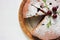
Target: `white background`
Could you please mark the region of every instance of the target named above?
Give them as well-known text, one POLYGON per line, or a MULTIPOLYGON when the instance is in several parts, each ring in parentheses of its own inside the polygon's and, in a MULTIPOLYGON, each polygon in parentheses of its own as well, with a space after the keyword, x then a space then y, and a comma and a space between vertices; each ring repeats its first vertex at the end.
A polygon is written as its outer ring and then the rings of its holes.
POLYGON ((23 33, 21 28, 19 24, 18 16, 18 12, 20 4, 22 1, 23 0, 0 0, 0 40, 29 40, 25 37, 27 36, 23 34, 25 33, 23 33))

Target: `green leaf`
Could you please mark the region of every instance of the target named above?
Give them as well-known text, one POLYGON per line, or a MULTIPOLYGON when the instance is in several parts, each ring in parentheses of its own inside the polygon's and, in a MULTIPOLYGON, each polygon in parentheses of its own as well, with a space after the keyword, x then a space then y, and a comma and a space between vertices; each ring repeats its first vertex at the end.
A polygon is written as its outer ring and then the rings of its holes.
POLYGON ((46 0, 43 0, 44 4, 45 2, 45 7, 49 9, 49 8, 46 3, 46 0))
POLYGON ((47 24, 48 29, 51 25, 51 17, 48 23, 47 24))
POLYGON ((59 14, 57 15, 60 15, 60 11, 56 12, 59 14))
POLYGON ((42 0, 45 2, 46 4, 46 0, 42 0))

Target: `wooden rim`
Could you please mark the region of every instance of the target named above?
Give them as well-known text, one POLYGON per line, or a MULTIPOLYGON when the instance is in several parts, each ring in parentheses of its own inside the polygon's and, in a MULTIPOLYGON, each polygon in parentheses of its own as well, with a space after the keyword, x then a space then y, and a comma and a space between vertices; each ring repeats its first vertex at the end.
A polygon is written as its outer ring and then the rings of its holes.
POLYGON ((25 22, 23 16, 22 12, 23 14, 23 8, 27 0, 23 0, 20 6, 19 10, 18 14, 19 13, 18 15, 19 21, 20 24, 22 29, 26 35, 31 39, 29 40, 34 40, 30 32, 26 27, 25 22))

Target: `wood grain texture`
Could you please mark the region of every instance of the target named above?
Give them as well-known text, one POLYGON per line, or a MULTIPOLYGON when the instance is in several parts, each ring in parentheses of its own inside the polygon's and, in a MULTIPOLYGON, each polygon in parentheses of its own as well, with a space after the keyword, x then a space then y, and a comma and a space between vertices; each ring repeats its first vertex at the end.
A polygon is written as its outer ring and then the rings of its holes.
POLYGON ((19 10, 18 14, 19 12, 18 16, 20 25, 21 25, 21 27, 25 34, 27 34, 28 37, 29 35, 30 40, 34 40, 31 34, 27 28, 26 27, 25 22, 23 16, 23 8, 27 0, 23 0, 23 1, 20 6, 19 10))

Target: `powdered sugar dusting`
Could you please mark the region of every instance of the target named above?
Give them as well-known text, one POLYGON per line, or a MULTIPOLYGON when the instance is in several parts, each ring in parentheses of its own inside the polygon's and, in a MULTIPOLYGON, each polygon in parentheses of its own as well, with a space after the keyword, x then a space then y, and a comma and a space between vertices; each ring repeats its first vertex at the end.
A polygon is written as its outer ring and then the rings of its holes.
MULTIPOLYGON (((38 15, 44 15, 44 13, 41 12, 41 11, 37 12, 37 8, 42 8, 40 6, 43 3, 43 1, 39 2, 37 0, 31 0, 30 4, 29 3, 28 10, 26 14, 26 18, 28 18, 28 17, 36 16, 37 13, 38 15), (36 6, 37 8, 33 7, 36 6), (31 6, 34 5, 34 6, 31 6), (33 4, 31 5, 31 4, 33 4), (41 12, 41 13, 40 12, 41 12)), ((47 11, 45 7, 43 10, 46 11, 47 11)))
POLYGON ((59 22, 56 22, 56 25, 55 22, 55 20, 52 20, 50 21, 54 21, 50 27, 48 28, 47 29, 46 23, 48 23, 49 18, 47 17, 46 16, 44 20, 43 21, 43 22, 40 23, 37 28, 33 31, 33 35, 37 36, 38 37, 42 39, 52 39, 56 38, 60 36, 60 30, 59 32, 60 28, 60 24, 59 26, 60 20, 60 16, 59 15, 57 19, 56 20, 57 21, 59 22), (44 24, 44 25, 41 24, 45 23, 44 24), (40 36, 38 36, 38 35, 39 35, 40 36))
MULTIPOLYGON (((37 28, 32 31, 31 34, 38 37, 38 38, 45 39, 52 39, 56 38, 60 36, 60 14, 59 16, 60 12, 58 15, 57 13, 57 18, 55 19, 54 20, 51 16, 51 21, 52 25, 48 28, 47 29, 47 24, 49 21, 49 17, 47 15, 42 22, 37 26, 37 28), (43 24, 45 25, 42 25, 43 24)), ((43 8, 40 7, 40 6, 43 2, 44 7, 45 6, 44 2, 41 0, 40 1, 39 3, 37 0, 31 0, 31 1, 28 7, 28 10, 26 14, 26 18, 34 16, 37 14, 39 15, 43 15, 45 14, 40 11, 38 13, 37 10, 38 7, 39 9, 40 8, 46 12, 49 10, 45 7, 43 8), (34 6, 36 6, 37 7, 36 9, 34 6), (31 4, 35 5, 33 6, 31 4)), ((58 0, 57 1, 53 0, 46 0, 46 3, 50 10, 52 11, 52 7, 54 7, 58 6, 57 12, 58 11, 60 11, 60 1, 58 0), (51 3, 52 3, 52 5, 48 4, 51 3)))

